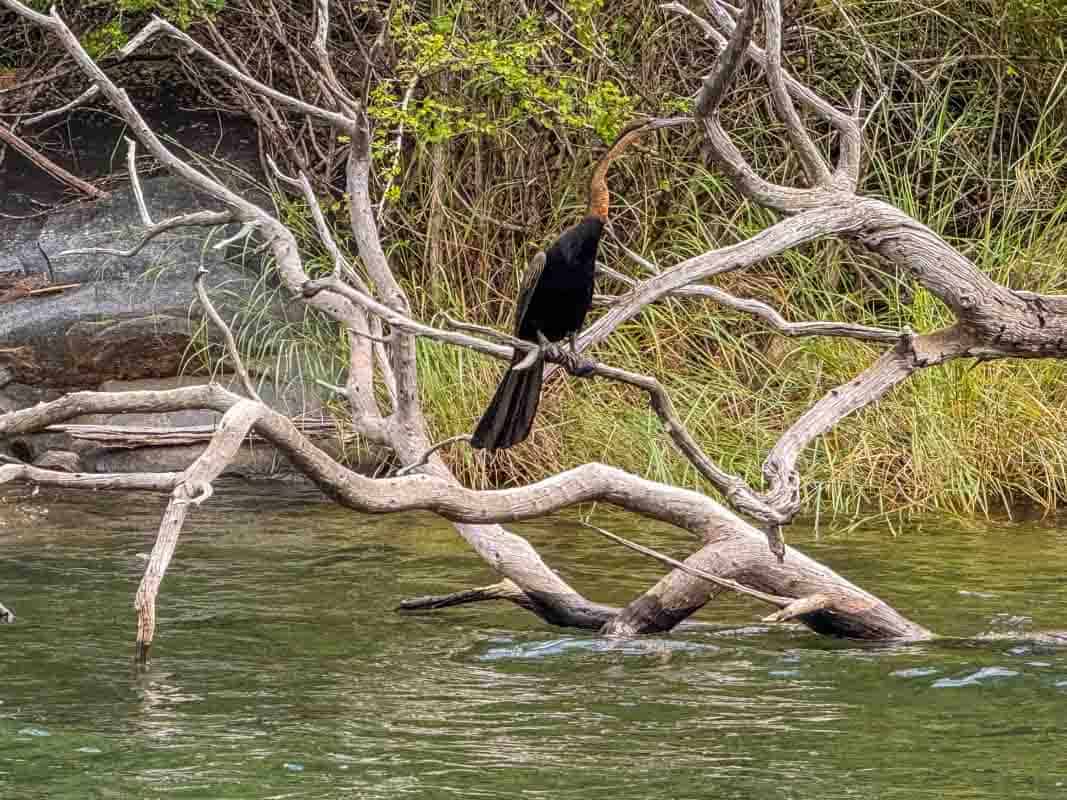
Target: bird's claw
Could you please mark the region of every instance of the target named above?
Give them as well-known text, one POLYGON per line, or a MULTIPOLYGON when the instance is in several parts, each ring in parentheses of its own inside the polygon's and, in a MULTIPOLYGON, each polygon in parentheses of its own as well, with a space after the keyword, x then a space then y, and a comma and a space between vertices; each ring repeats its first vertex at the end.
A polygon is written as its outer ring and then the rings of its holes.
POLYGON ((562 365, 569 373, 579 377, 584 377, 593 373, 596 368, 596 362, 584 356, 577 352, 573 335, 569 341, 569 348, 562 347, 557 343, 549 341, 539 330, 536 335, 538 343, 537 347, 528 351, 524 358, 512 367, 512 371, 522 371, 530 368, 540 360, 562 365))
POLYGON ((585 377, 593 373, 596 368, 596 363, 591 359, 582 355, 578 350, 576 339, 576 333, 572 332, 568 338, 569 344, 569 350, 566 356, 566 366, 569 372, 578 377, 585 377))
POLYGON ((585 377, 590 375, 596 370, 596 364, 593 360, 576 353, 569 353, 566 366, 570 373, 578 377, 585 377))

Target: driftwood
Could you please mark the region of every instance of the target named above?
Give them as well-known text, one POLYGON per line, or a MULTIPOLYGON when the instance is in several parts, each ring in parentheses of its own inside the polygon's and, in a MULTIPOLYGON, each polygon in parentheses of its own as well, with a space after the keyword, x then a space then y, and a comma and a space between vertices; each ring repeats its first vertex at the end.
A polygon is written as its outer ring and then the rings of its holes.
MULTIPOLYGON (((782 219, 744 242, 708 252, 634 281, 578 339, 588 350, 649 305, 667 296, 700 296, 746 312, 791 335, 836 335, 881 344, 886 350, 865 371, 819 400, 781 435, 764 464, 765 488, 752 486, 718 466, 688 431, 658 380, 594 362, 590 378, 619 381, 645 392, 673 443, 733 508, 703 494, 651 481, 602 464, 588 464, 513 490, 477 491, 462 487, 441 460, 428 434, 419 400, 415 340, 422 336, 503 359, 532 345, 464 323, 440 329, 417 320, 384 252, 370 188, 370 125, 361 102, 337 81, 329 62, 330 0, 316 0, 314 41, 289 45, 307 66, 321 106, 279 91, 235 65, 218 37, 223 57, 158 18, 124 47, 123 58, 158 37, 167 37, 214 70, 214 80, 231 82, 276 119, 295 114, 346 143, 350 233, 361 262, 353 265, 333 238, 306 173, 289 176, 274 168, 277 182, 304 197, 335 268, 330 276, 310 281, 294 235, 277 217, 247 201, 167 148, 146 124, 129 98, 89 57, 56 12, 40 15, 16 0, 0 0, 0 5, 51 34, 89 79, 89 92, 107 98, 138 140, 165 168, 225 207, 154 223, 138 191, 145 241, 181 226, 241 223, 240 237, 254 234, 271 250, 278 276, 294 297, 342 326, 351 343, 346 395, 354 434, 391 450, 408 475, 374 479, 354 474, 323 453, 291 421, 259 402, 214 386, 122 394, 78 392, 44 405, 0 416, 0 438, 62 424, 80 414, 213 409, 224 415, 200 458, 181 473, 118 475, 63 474, 20 464, 0 465, 0 479, 72 488, 133 488, 172 494, 137 598, 139 659, 146 660, 155 631, 157 594, 189 508, 210 498, 212 482, 250 432, 266 438, 336 502, 366 514, 428 509, 454 522, 456 531, 501 578, 496 584, 451 595, 407 601, 404 608, 434 608, 485 600, 507 600, 554 624, 624 635, 669 630, 705 605, 718 592, 728 587, 774 606, 771 621, 796 620, 821 633, 875 640, 917 640, 933 635, 874 596, 783 543, 782 530, 800 510, 798 460, 808 445, 845 417, 875 402, 915 372, 959 358, 1064 357, 1067 353, 1067 298, 1018 292, 996 284, 932 231, 885 202, 857 195, 861 152, 860 97, 851 109, 839 110, 791 76, 781 65, 781 14, 778 0, 752 0, 737 8, 709 0, 707 20, 675 2, 661 7, 680 24, 696 24, 722 51, 696 100, 694 119, 717 166, 748 198, 778 212, 782 219), (887 258, 954 311, 958 323, 937 332, 890 331, 833 323, 788 323, 776 310, 703 283, 717 275, 751 266, 796 247, 829 236, 887 258), (551 569, 526 540, 500 526, 596 500, 676 527, 697 539, 696 551, 623 609, 586 599, 551 569), (718 110, 745 60, 764 75, 772 110, 788 132, 788 146, 803 166, 803 186, 774 185, 757 174, 720 124, 718 110), (836 136, 838 159, 831 164, 806 130, 798 108, 826 123, 836 136), (763 17, 764 47, 751 43, 758 8, 763 17)), ((380 51, 377 40, 368 47, 368 59, 380 51)), ((567 359, 550 354, 549 361, 566 366, 567 359)))
MULTIPOLYGON (((58 424, 49 426, 44 431, 64 433, 75 439, 99 443, 115 449, 128 449, 199 444, 211 441, 219 428, 213 425, 166 427, 81 424, 58 424)), ((291 418, 292 424, 304 435, 312 438, 327 437, 336 437, 340 431, 334 420, 303 417, 291 418)), ((263 440, 255 431, 250 431, 247 440, 263 440)))

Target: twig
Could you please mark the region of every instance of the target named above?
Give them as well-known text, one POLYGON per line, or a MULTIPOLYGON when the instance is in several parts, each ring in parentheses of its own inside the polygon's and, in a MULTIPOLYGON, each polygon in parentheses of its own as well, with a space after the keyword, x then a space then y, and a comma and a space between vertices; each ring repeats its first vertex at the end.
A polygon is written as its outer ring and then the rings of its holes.
MULTIPOLYGON (((870 341, 891 344, 900 340, 903 334, 898 331, 856 324, 818 321, 796 322, 788 321, 773 307, 761 301, 737 297, 719 288, 706 285, 686 285, 670 292, 669 296, 695 296, 709 299, 718 304, 754 316, 763 321, 780 334, 792 338, 819 336, 849 338, 862 341, 870 341)), ((654 274, 659 274, 659 268, 622 244, 617 244, 631 260, 654 274)), ((611 268, 602 266, 597 269, 608 276, 632 287, 638 284, 636 280, 611 268)))
POLYGON ((230 328, 218 313, 209 297, 203 282, 204 277, 209 271, 202 266, 197 272, 194 283, 200 303, 211 321, 220 331, 224 337, 226 349, 249 397, 262 404, 262 400, 257 392, 243 363, 234 338, 230 328))
POLYGON ((227 211, 220 212, 198 211, 166 219, 156 223, 142 235, 141 241, 128 250, 98 247, 70 249, 59 253, 55 257, 66 257, 78 255, 109 255, 127 258, 134 256, 159 235, 179 227, 214 226, 224 225, 234 221, 234 213, 227 211))
MULTIPOLYGON (((154 225, 146 204, 136 165, 136 149, 137 145, 136 140, 124 136, 127 147, 127 167, 133 193, 142 221, 146 228, 151 229, 154 225)), ((93 89, 99 89, 94 84, 93 89)))
POLYGON ((500 341, 512 347, 524 348, 531 346, 528 342, 493 328, 457 320, 444 312, 442 316, 449 327, 456 330, 480 334, 500 341))
POLYGON ((403 600, 395 610, 410 612, 414 611, 433 610, 478 602, 504 599, 516 602, 525 601, 526 595, 511 580, 505 580, 493 584, 443 595, 418 597, 403 600))
POLYGON ((472 438, 472 434, 461 434, 447 438, 437 443, 430 448, 416 461, 400 469, 395 473, 398 478, 407 475, 428 463, 431 456, 443 448, 449 445, 460 441, 469 442, 472 438))
POLYGON ((51 285, 31 290, 26 293, 26 296, 35 296, 49 294, 59 293, 68 289, 78 288, 83 284, 79 283, 72 283, 68 284, 51 285))
POLYGON ((254 233, 258 226, 254 220, 250 222, 245 222, 236 233, 219 241, 212 246, 213 250, 220 251, 250 236, 254 233))
POLYGON ((791 598, 768 594, 746 586, 730 579, 720 577, 701 569, 690 566, 655 550, 636 543, 603 529, 583 521, 582 525, 630 549, 653 558, 667 565, 710 582, 718 586, 756 599, 780 608, 784 608, 795 602, 795 598, 791 598))
POLYGON ((393 142, 394 155, 392 165, 389 171, 389 178, 381 193, 378 209, 379 217, 383 214, 389 194, 395 183, 396 176, 399 172, 407 110, 420 80, 420 75, 416 72, 410 78, 399 107, 400 121, 393 142))
POLYGON ((27 118, 22 121, 23 126, 32 126, 64 114, 84 104, 99 94, 99 87, 95 84, 87 89, 75 99, 59 107, 45 111, 27 118))

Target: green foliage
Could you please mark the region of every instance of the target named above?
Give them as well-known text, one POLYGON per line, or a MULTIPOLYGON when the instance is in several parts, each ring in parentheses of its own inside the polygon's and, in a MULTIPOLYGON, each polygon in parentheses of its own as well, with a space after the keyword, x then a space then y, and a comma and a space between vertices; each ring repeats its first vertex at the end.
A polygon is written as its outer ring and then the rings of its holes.
MULTIPOLYGON (((81 42, 89 54, 95 58, 103 57, 125 45, 129 40, 129 33, 144 24, 148 15, 158 15, 182 29, 186 29, 198 19, 213 16, 224 8, 226 0, 113 0, 95 7, 94 23, 81 37, 81 42), (95 21, 100 15, 103 11, 103 21, 95 21)), ((41 0, 41 6, 49 5, 52 0, 41 0)))
POLYGON ((87 53, 95 59, 105 56, 126 44, 129 38, 123 30, 120 22, 116 19, 93 29, 81 37, 81 42, 87 53))
MULTIPOLYGON (((467 134, 498 136, 529 121, 545 127, 590 130, 609 142, 633 114, 634 102, 612 79, 589 81, 579 69, 553 68, 545 63, 545 51, 559 44, 560 34, 550 28, 541 16, 532 13, 513 21, 511 28, 467 34, 471 27, 463 23, 471 3, 455 2, 447 12, 420 21, 410 3, 399 3, 391 19, 391 33, 401 55, 397 70, 400 77, 394 85, 378 85, 369 110, 377 120, 391 127, 402 123, 420 143, 432 144, 467 134), (404 87, 412 81, 432 82, 436 90, 423 92, 404 109, 400 108, 404 87)), ((599 3, 585 2, 591 8, 599 3)))
POLYGON ((120 14, 154 14, 164 18, 183 29, 188 28, 198 17, 215 15, 225 7, 225 0, 116 0, 113 4, 120 14))

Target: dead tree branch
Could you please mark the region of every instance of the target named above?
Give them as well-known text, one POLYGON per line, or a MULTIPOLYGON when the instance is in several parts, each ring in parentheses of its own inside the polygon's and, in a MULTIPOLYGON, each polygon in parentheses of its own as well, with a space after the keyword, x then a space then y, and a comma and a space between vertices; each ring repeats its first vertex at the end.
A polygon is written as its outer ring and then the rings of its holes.
POLYGON ((108 194, 73 174, 46 157, 30 145, 4 124, 0 121, 0 141, 12 147, 24 157, 57 180, 94 199, 106 198, 108 194))
MULTIPOLYGON (((154 633, 154 601, 190 503, 209 495, 211 483, 235 452, 234 439, 254 429, 342 505, 367 513, 428 509, 454 522, 459 535, 502 577, 494 586, 422 601, 421 608, 502 598, 528 609, 547 621, 621 635, 669 629, 699 609, 725 584, 774 598, 776 620, 796 618, 820 632, 874 639, 921 639, 931 634, 878 599, 782 543, 777 531, 800 511, 799 459, 810 443, 848 416, 876 402, 916 371, 962 357, 1067 357, 1067 299, 1013 291, 998 284, 930 230, 886 202, 857 195, 861 137, 855 109, 841 112, 786 72, 781 59, 781 14, 778 0, 762 0, 764 48, 752 44, 756 0, 749 0, 738 14, 712 0, 707 21, 675 2, 663 8, 696 24, 724 50, 697 98, 696 112, 713 160, 745 197, 782 214, 783 219, 747 240, 696 256, 640 281, 624 280, 629 290, 579 337, 579 346, 589 349, 652 303, 671 295, 701 296, 756 316, 787 335, 838 335, 891 346, 857 378, 829 392, 782 434, 765 461, 762 493, 720 469, 684 427, 658 380, 594 362, 593 375, 645 390, 677 448, 742 512, 765 525, 786 561, 770 559, 763 534, 705 495, 660 484, 601 464, 587 464, 523 487, 479 492, 461 486, 434 450, 419 399, 415 339, 427 337, 502 359, 531 344, 463 325, 445 331, 418 321, 385 253, 371 195, 370 122, 364 110, 337 82, 329 61, 329 2, 317 0, 312 56, 292 55, 295 65, 320 65, 314 80, 328 108, 280 91, 250 76, 232 52, 221 58, 169 24, 157 21, 136 38, 140 44, 159 34, 177 41, 263 105, 264 115, 299 114, 349 136, 345 163, 351 233, 362 271, 349 264, 320 213, 306 173, 292 180, 309 203, 319 237, 335 261, 331 277, 309 280, 293 232, 275 218, 172 153, 146 125, 127 95, 90 59, 57 14, 37 14, 15 0, 0 0, 0 5, 55 35, 90 81, 114 106, 140 142, 171 172, 226 207, 225 213, 148 225, 147 237, 165 225, 239 222, 244 236, 253 227, 262 236, 289 293, 343 327, 353 345, 346 388, 356 432, 391 448, 407 475, 376 480, 348 472, 312 444, 291 422, 261 404, 212 387, 151 393, 75 393, 43 406, 0 416, 0 436, 41 428, 92 411, 171 407, 214 408, 227 420, 199 460, 179 475, 139 476, 140 487, 173 492, 138 599, 140 650, 146 655, 154 633), (957 325, 919 334, 832 323, 790 323, 767 304, 737 298, 704 282, 830 236, 887 258, 956 313, 957 325), (528 519, 595 500, 682 528, 701 540, 701 548, 622 610, 588 601, 553 571, 526 540, 500 527, 499 523, 528 519), (784 126, 804 172, 800 187, 771 183, 758 174, 723 128, 718 114, 746 57, 764 72, 775 118, 784 126), (828 122, 838 139, 840 156, 833 170, 803 122, 802 111, 828 122), (383 411, 375 394, 384 385, 392 408, 383 411)), ((115 476, 71 476, 10 464, 0 468, 0 480, 115 486, 115 476)))

